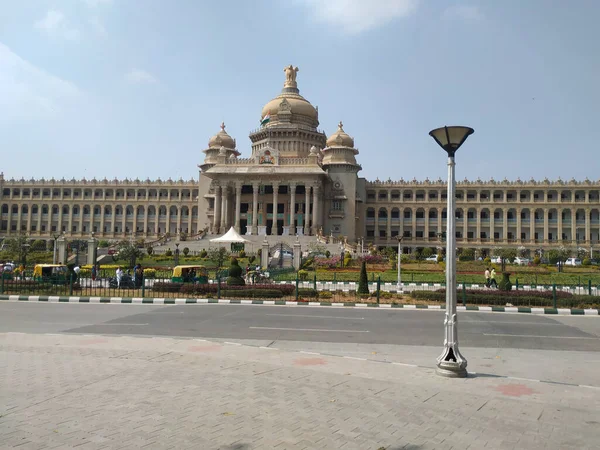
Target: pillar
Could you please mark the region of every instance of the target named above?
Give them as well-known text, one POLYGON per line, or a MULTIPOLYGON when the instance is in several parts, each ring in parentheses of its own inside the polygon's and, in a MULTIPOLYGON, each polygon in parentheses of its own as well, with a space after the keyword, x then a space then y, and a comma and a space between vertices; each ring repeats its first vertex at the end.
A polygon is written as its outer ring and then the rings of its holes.
POLYGON ((304 235, 310 235, 310 230, 309 226, 310 222, 310 187, 309 185, 305 185, 305 196, 304 219, 304 235))
POLYGON ((227 225, 226 220, 227 222, 226 214, 227 216, 227 187, 223 185, 221 195, 221 210, 220 231, 221 233, 225 233, 227 231, 226 227, 227 225))
POLYGON ((300 270, 301 262, 301 245, 297 236, 296 240, 293 245, 293 266, 296 271, 300 270))
POLYGON ((253 236, 258 234, 258 202, 259 184, 255 182, 253 185, 253 197, 252 220, 252 228, 251 232, 253 236))
POLYGON ((266 236, 262 243, 261 248, 261 266, 264 270, 268 268, 269 258, 269 245, 266 236))
POLYGON ((543 240, 544 244, 548 240, 549 226, 548 212, 549 212, 548 208, 544 208, 543 213, 544 215, 543 220, 544 218, 543 227, 544 233, 543 240))
POLYGON ((67 242, 63 234, 57 240, 57 263, 67 264, 67 242))
MULTIPOLYGON (((295 216, 296 186, 293 182, 290 185, 290 203, 289 224, 291 235, 296 235, 295 216)), ((294 259, 296 254, 294 249, 294 259)))
MULTIPOLYGON (((584 239, 585 243, 589 243, 587 241, 591 240, 591 234, 590 236, 591 230, 591 211, 589 208, 585 210, 585 234, 584 239)), ((589 202, 589 192, 586 192, 587 201, 589 202)))
POLYGON ((92 265, 96 264, 97 254, 96 250, 97 248, 97 240, 92 236, 91 238, 87 240, 87 257, 86 264, 88 265, 92 265))
POLYGON ((241 183, 236 183, 235 188, 235 230, 239 233, 240 231, 241 199, 242 184, 241 183))
POLYGON ((571 209, 571 237, 572 243, 575 243, 576 241, 577 226, 576 221, 576 214, 577 210, 575 208, 571 209))
POLYGON ((312 218, 313 225, 312 229, 314 234, 317 235, 319 232, 320 225, 319 202, 320 187, 316 184, 313 188, 313 209, 312 218))
POLYGON ((273 205, 272 222, 271 235, 277 235, 277 214, 278 194, 279 184, 277 183, 273 183, 273 205))
POLYGON ((215 191, 214 204, 213 231, 215 233, 219 233, 220 227, 221 200, 221 186, 217 185, 214 188, 215 191))

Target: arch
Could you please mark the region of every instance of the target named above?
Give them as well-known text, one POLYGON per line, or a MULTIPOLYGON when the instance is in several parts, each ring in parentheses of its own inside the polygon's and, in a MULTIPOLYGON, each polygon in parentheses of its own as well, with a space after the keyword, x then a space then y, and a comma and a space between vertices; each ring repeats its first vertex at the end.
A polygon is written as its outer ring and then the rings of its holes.
POLYGON ((139 216, 144 216, 145 212, 145 207, 143 206, 138 206, 136 210, 136 215, 139 216))
POLYGON ((149 207, 148 205, 148 213, 149 217, 154 217, 156 214, 156 207, 154 205, 150 205, 149 207))
POLYGON ((103 197, 103 193, 102 189, 96 189, 94 192, 94 198, 101 198, 103 197))
POLYGON ((116 189, 115 193, 115 197, 118 198, 124 198, 125 194, 124 190, 122 189, 116 189))
POLYGON ((500 190, 494 190, 492 194, 494 203, 495 202, 500 202, 504 200, 504 191, 500 190))
POLYGON ((437 208, 431 208, 428 213, 428 218, 431 219, 437 219, 438 217, 438 213, 437 208))
POLYGON ((504 220, 504 210, 501 208, 495 208, 493 212, 495 222, 503 222, 504 220))
POLYGON ((59 206, 55 204, 53 205, 52 206, 51 212, 52 210, 52 215, 58 215, 59 211, 59 206))
POLYGON ((415 213, 416 215, 416 219, 424 219, 425 217, 425 212, 424 208, 417 208, 415 213))
POLYGON ((123 207, 121 205, 117 205, 116 207, 115 205, 115 215, 122 215, 123 213, 123 207))
POLYGON ((476 209, 471 207, 472 208, 468 208, 467 213, 467 219, 469 220, 476 219, 477 217, 477 213, 476 209))
POLYGON ((128 217, 132 217, 134 213, 134 209, 133 206, 129 205, 127 205, 125 209, 126 216, 128 217))
POLYGON ((184 217, 188 217, 189 215, 189 208, 186 206, 182 206, 181 209, 181 215, 184 217))
POLYGON ((488 208, 482 208, 479 213, 479 216, 480 220, 488 220, 490 217, 490 212, 488 208))
POLYGON ((16 205, 12 205, 11 212, 13 214, 18 214, 19 210, 19 209, 18 205, 14 204, 16 205))
POLYGON ((166 206, 162 205, 159 208, 159 216, 166 216, 167 212, 166 206))
POLYGON ((595 208, 592 208, 590 212, 590 220, 593 222, 591 223, 597 224, 600 219, 600 210, 595 208))
POLYGON ((371 207, 368 207, 366 211, 366 217, 369 218, 375 218, 375 209, 371 207))
POLYGON ((169 210, 170 216, 172 217, 176 217, 178 214, 178 208, 175 206, 171 206, 169 210))
POLYGON ((548 211, 548 216, 547 216, 549 223, 556 223, 558 218, 558 213, 556 208, 550 208, 548 211))
POLYGON ((104 215, 107 216, 111 216, 112 214, 112 206, 108 205, 107 204, 104 208, 104 215))
POLYGON ((22 205, 21 210, 21 214, 28 214, 29 210, 29 209, 28 205, 22 205))
POLYGON ((95 217, 96 215, 100 215, 101 213, 101 207, 99 205, 95 205, 94 208, 94 213, 95 217))
POLYGON ((391 209, 391 218, 394 219, 399 219, 400 217, 400 209, 396 207, 391 209))
POLYGON ((568 225, 571 224, 571 218, 572 220, 571 213, 571 209, 569 208, 563 208, 561 211, 561 219, 563 223, 564 224, 568 225))
POLYGON ((378 213, 378 218, 381 219, 387 219, 388 217, 388 213, 387 208, 379 208, 378 213))
POLYGON ((70 210, 70 209, 69 205, 63 205, 62 208, 62 214, 64 215, 68 215, 70 210))
POLYGON ((177 189, 171 189, 170 192, 171 199, 178 199, 179 197, 179 190, 177 189))
POLYGON ((403 218, 406 219, 412 219, 413 213, 411 208, 404 208, 403 213, 403 218))
POLYGON ((32 214, 38 214, 39 210, 39 209, 38 205, 33 205, 32 208, 32 214))
POLYGON ((547 194, 548 196, 548 201, 554 202, 558 201, 559 196, 558 191, 554 190, 549 190, 547 194))
POLYGON ((455 218, 458 219, 463 219, 465 214, 463 208, 456 208, 455 211, 455 218))
POLYGON ((386 201, 388 198, 388 190, 387 190, 382 189, 377 191, 377 200, 380 201, 386 201))
POLYGON ((197 218, 198 216, 198 208, 199 207, 196 206, 192 207, 192 216, 193 218, 197 218))
POLYGON ((47 204, 43 204, 42 207, 42 214, 46 215, 47 213, 48 215, 49 210, 49 206, 47 204))
POLYGON ((80 211, 80 209, 79 205, 74 205, 72 209, 72 213, 75 215, 78 215, 80 211))
POLYGON ((158 194, 156 189, 150 189, 149 192, 149 198, 153 199, 158 197, 158 194))
POLYGON ((562 190, 560 193, 560 195, 561 201, 570 202, 572 201, 572 192, 569 190, 562 190))
POLYGON ((413 191, 410 189, 408 189, 403 191, 403 200, 408 201, 414 200, 413 199, 413 191))
POLYGON ((534 218, 537 224, 544 221, 544 210, 540 208, 538 208, 534 210, 534 218))
POLYGON ((85 205, 83 208, 83 214, 85 215, 89 215, 90 213, 90 207, 89 205, 85 205))
POLYGON ((585 210, 580 208, 576 210, 576 221, 579 222, 585 221, 585 215, 586 217, 585 210))
POLYGON ((4 214, 8 214, 9 209, 8 204, 2 204, 1 213, 4 214))

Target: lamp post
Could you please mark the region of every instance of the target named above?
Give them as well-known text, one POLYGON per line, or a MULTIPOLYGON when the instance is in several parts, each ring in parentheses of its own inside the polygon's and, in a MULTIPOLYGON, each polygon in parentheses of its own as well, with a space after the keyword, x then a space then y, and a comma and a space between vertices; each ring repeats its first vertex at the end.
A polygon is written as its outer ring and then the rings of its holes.
POLYGON ((344 260, 345 252, 343 240, 340 244, 340 268, 343 268, 344 266, 344 260))
POLYGON ((179 243, 176 243, 175 246, 176 246, 174 262, 175 266, 179 265, 179 243))
POLYGON ((456 250, 455 215, 456 202, 455 195, 455 153, 470 135, 475 131, 471 128, 458 126, 444 127, 430 131, 429 135, 447 152, 448 158, 447 214, 446 245, 446 309, 444 323, 445 336, 443 353, 437 358, 437 375, 448 377, 467 377, 467 360, 459 353, 456 305, 456 250))
POLYGON ((397 236, 398 245, 397 254, 397 292, 400 293, 402 292, 401 275, 401 262, 402 250, 401 243, 403 238, 404 237, 399 234, 397 236))
POLYGON ((57 262, 57 240, 60 236, 60 234, 58 233, 53 233, 54 242, 53 253, 53 264, 56 264, 57 262))
POLYGON ((30 244, 26 243, 22 245, 22 260, 21 262, 23 267, 25 267, 27 262, 26 260, 29 249, 31 246, 30 244))

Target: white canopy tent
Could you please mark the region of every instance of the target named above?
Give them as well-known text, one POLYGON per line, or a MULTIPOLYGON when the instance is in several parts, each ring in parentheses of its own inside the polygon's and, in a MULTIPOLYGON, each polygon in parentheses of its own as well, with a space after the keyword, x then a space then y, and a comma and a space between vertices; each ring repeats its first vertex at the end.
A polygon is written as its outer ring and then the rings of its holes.
POLYGON ((250 241, 244 238, 232 227, 231 227, 227 233, 220 237, 216 238, 210 240, 210 242, 221 243, 250 243, 250 241))

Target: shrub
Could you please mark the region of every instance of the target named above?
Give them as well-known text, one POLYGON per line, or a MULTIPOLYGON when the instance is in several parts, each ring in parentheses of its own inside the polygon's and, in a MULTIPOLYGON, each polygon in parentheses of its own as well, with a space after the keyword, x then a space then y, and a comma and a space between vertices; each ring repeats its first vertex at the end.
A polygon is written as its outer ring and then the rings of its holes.
POLYGON ((499 290, 506 291, 511 291, 512 289, 512 284, 509 278, 510 274, 511 273, 505 272, 504 272, 501 280, 498 286, 499 290))
POLYGON ((180 291, 184 284, 182 283, 157 282, 155 282, 152 289, 157 292, 180 292, 180 291))
POLYGON ((206 258, 207 257, 207 253, 206 249, 202 249, 199 255, 201 259, 202 258, 206 258))
POLYGON ((333 297, 333 296, 332 292, 328 291, 321 291, 319 292, 318 293, 318 298, 323 299, 332 299, 333 297))
POLYGON ((350 253, 348 252, 346 252, 344 258, 344 267, 349 267, 352 263, 352 257, 350 253))
MULTIPOLYGON (((553 303, 553 295, 552 291, 526 291, 522 290, 516 291, 483 290, 466 290, 466 298, 468 303, 475 304, 483 304, 497 306, 503 306, 507 303, 517 306, 529 306, 529 305, 550 307, 553 303)), ((587 300, 591 303, 599 303, 600 297, 586 296, 575 296, 570 293, 556 290, 557 307, 575 307, 582 304, 587 300)), ((446 289, 441 289, 436 291, 414 291, 409 294, 413 299, 445 302, 446 289)), ((457 299, 460 304, 462 297, 462 290, 457 290, 457 299)))
POLYGON ((537 266, 538 265, 541 263, 541 260, 539 256, 535 256, 533 259, 532 263, 537 266))
POLYGON ((488 257, 487 256, 484 260, 484 264, 488 266, 491 264, 491 259, 488 257))
POLYGON ((146 249, 148 255, 151 256, 153 252, 153 248, 152 246, 148 246, 146 249))
POLYGON ((154 279, 156 276, 156 270, 151 268, 147 268, 143 269, 144 278, 149 278, 154 279))
POLYGON ((245 250, 241 250, 239 253, 239 257, 241 258, 245 258, 246 257, 246 253, 245 250))
POLYGON ((262 249, 258 249, 257 254, 258 257, 260 258, 262 255, 262 249))
POLYGON ((31 250, 40 250, 45 251, 46 249, 46 242, 43 240, 39 239, 34 241, 33 242, 31 245, 31 250))
POLYGON ((314 289, 308 288, 300 288, 299 287, 298 292, 299 297, 315 298, 318 294, 318 291, 314 289))
POLYGON ((298 273, 298 279, 302 281, 306 281, 308 278, 308 272, 305 270, 299 270, 298 273))
POLYGON ((330 258, 331 254, 331 253, 328 249, 325 253, 326 258, 330 258))
POLYGON ((442 253, 438 254, 437 259, 437 263, 441 263, 445 262, 442 260, 444 259, 442 254, 440 254, 442 253))
POLYGON ((245 281, 242 277, 242 273, 243 273, 242 269, 239 265, 237 258, 232 258, 230 267, 228 273, 229 275, 227 279, 227 285, 245 285, 245 281))
POLYGON ((98 243, 98 247, 101 248, 108 248, 110 244, 109 243, 107 240, 100 240, 98 243))
POLYGON ((165 256, 170 257, 172 257, 173 253, 171 249, 170 248, 166 250, 165 255, 165 256))
POLYGON ((234 290, 226 289, 221 291, 221 297, 237 297, 260 298, 282 298, 284 295, 282 291, 277 289, 270 289, 234 290))
POLYGON ((186 256, 189 254, 190 250, 188 247, 184 247, 182 251, 185 257, 186 256))
POLYGON ((590 258, 584 258, 582 261, 582 265, 584 266, 588 266, 591 265, 591 261, 590 258))
POLYGON ((366 264, 365 260, 363 260, 361 266, 361 268, 358 288, 357 291, 358 294, 369 294, 368 283, 368 281, 366 269, 366 264))
POLYGON ((251 255, 248 260, 248 261, 250 264, 254 263, 255 259, 256 259, 255 255, 251 255))

